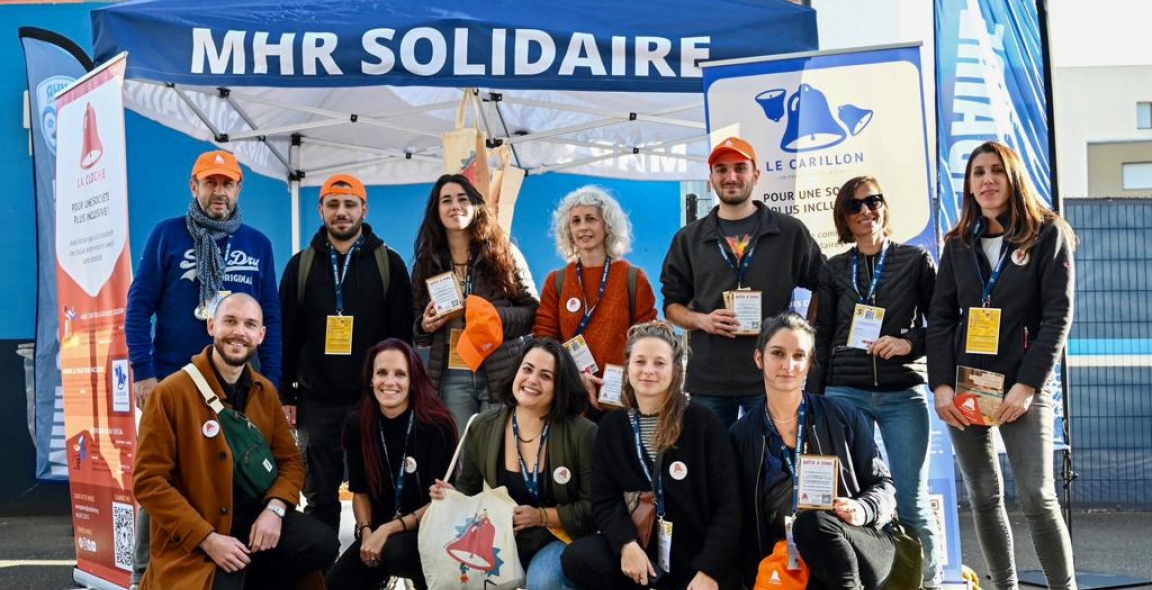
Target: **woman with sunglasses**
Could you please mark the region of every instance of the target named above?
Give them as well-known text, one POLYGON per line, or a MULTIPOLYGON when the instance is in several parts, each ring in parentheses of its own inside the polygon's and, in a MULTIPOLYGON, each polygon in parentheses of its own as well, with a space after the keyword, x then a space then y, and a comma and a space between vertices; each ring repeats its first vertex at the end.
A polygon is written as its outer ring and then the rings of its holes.
POLYGON ((505 390, 515 371, 518 354, 531 329, 539 302, 534 282, 522 254, 509 240, 479 192, 465 176, 445 174, 432 187, 414 247, 415 259, 413 277, 415 312, 414 340, 417 346, 429 348, 428 374, 440 396, 454 417, 461 430, 472 415, 499 404, 498 395, 505 390), (454 273, 464 297, 473 294, 488 300, 496 309, 502 323, 504 343, 488 356, 478 371, 472 372, 453 350, 464 327, 464 318, 439 313, 428 292, 427 279, 448 272, 454 273))
POLYGON ((928 501, 928 478, 929 409, 926 379, 924 322, 931 301, 936 275, 935 263, 924 249, 891 241, 891 213, 876 177, 860 176, 848 180, 839 190, 833 209, 834 221, 841 244, 854 244, 847 252, 831 257, 820 271, 816 348, 818 374, 813 384, 830 398, 842 400, 862 410, 869 428, 879 425, 895 485, 899 519, 916 533, 924 547, 923 588, 939 588, 943 579, 940 535, 928 501))
POLYGON ((359 406, 349 415, 345 428, 344 443, 356 525, 355 540, 326 575, 326 585, 330 588, 357 590, 373 589, 392 576, 412 579, 418 589, 425 587, 417 545, 417 527, 430 499, 427 486, 446 470, 456 444, 457 434, 451 414, 437 396, 415 351, 406 342, 393 338, 378 343, 367 352, 362 376, 363 390, 359 406))
POLYGON ((1001 472, 990 424, 999 424, 998 429, 1014 473, 1017 491, 1049 589, 1076 589, 1071 542, 1061 515, 1054 482, 1052 375, 1072 323, 1074 287, 1073 254, 1076 238, 1068 223, 1042 203, 1017 152, 1000 143, 987 142, 973 150, 966 167, 960 220, 946 235, 940 263, 940 270, 929 314, 928 340, 929 382, 934 391, 937 415, 950 426, 949 431, 970 499, 976 530, 996 590, 1015 590, 1018 586, 1011 530, 1006 513, 1001 472), (991 420, 984 420, 982 411, 966 412, 974 400, 969 392, 957 398, 959 374, 966 377, 977 373, 983 383, 1000 382, 1000 401, 991 405, 991 420))

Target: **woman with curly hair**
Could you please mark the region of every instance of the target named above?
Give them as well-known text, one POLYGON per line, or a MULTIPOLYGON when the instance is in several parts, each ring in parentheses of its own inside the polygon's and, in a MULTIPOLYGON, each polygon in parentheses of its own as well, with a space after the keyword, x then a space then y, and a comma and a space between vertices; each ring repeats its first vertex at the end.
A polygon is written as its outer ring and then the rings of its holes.
POLYGON ((961 218, 946 235, 929 315, 927 339, 929 384, 934 389, 936 414, 947 424, 970 499, 977 534, 996 590, 1015 590, 1018 586, 1012 535, 1004 503, 1003 480, 991 430, 996 424, 1013 469, 1017 490, 1049 588, 1064 590, 1076 589, 1070 537, 1061 515, 1054 482, 1052 374, 1071 327, 1075 279, 1072 254, 1077 240, 1069 225, 1039 200, 1018 153, 1001 143, 987 142, 974 149, 966 167, 961 218), (957 396, 958 369, 978 373, 984 382, 1000 381, 1003 398, 986 421, 981 412, 965 412, 973 401, 957 396))
POLYGON ((572 350, 577 346, 586 346, 593 364, 579 367, 593 408, 600 409, 597 394, 606 364, 623 365, 627 328, 656 319, 655 296, 645 273, 622 258, 631 246, 631 225, 617 201, 598 186, 584 186, 563 197, 553 216, 553 231, 558 251, 569 263, 564 267, 549 274, 544 283, 533 332, 535 336, 555 338, 572 350))
POLYGON ((414 247, 415 257, 413 282, 416 317, 414 335, 417 346, 429 347, 429 377, 461 429, 473 414, 498 405, 497 392, 504 391, 514 372, 524 338, 531 330, 538 302, 536 289, 524 258, 498 225, 494 213, 488 209, 483 198, 467 178, 459 174, 441 176, 432 188, 414 247), (455 352, 455 345, 464 328, 464 318, 440 314, 431 300, 426 283, 427 279, 446 272, 454 273, 465 296, 474 295, 484 298, 495 307, 502 324, 503 344, 488 356, 479 370, 472 372, 455 352))

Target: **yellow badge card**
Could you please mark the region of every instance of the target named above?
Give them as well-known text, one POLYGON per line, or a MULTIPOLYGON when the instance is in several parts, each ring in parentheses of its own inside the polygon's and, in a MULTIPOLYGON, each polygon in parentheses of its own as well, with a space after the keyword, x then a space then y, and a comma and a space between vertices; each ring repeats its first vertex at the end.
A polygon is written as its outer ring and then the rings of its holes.
POLYGON ((673 525, 671 521, 660 519, 657 524, 658 538, 658 565, 666 572, 671 571, 672 567, 670 558, 672 545, 672 541, 673 525))
POLYGON ((351 355, 354 320, 354 316, 329 315, 327 318, 325 340, 325 355, 351 355))
POLYGON ((884 308, 856 303, 846 346, 859 349, 867 350, 869 346, 879 340, 885 312, 884 308))
POLYGON ((463 328, 453 328, 450 332, 450 342, 448 352, 448 369, 471 370, 459 355, 457 349, 459 340, 463 332, 463 328))
POLYGON ((969 311, 966 345, 966 354, 981 354, 994 355, 998 354, 999 337, 1002 311, 1000 308, 971 307, 969 311))

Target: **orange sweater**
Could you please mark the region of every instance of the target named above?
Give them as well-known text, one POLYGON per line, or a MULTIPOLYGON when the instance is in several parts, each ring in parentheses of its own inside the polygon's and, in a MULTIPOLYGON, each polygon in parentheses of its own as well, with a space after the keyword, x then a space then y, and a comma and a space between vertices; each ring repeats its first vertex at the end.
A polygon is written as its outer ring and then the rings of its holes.
POLYGON ((580 295, 580 284, 576 277, 576 266, 574 261, 561 270, 550 273, 544 283, 541 295, 541 305, 537 310, 533 334, 539 337, 551 337, 563 342, 573 337, 585 312, 584 300, 596 310, 583 335, 601 372, 606 364, 623 365, 628 328, 635 324, 651 321, 657 318, 654 292, 643 270, 639 268, 636 284, 635 318, 629 317, 630 308, 627 279, 631 266, 626 260, 616 260, 612 262, 603 302, 596 301, 604 267, 589 267, 583 269, 584 296, 580 295), (556 294, 556 272, 565 272, 563 292, 556 294), (582 303, 575 311, 569 311, 568 302, 573 298, 582 303))

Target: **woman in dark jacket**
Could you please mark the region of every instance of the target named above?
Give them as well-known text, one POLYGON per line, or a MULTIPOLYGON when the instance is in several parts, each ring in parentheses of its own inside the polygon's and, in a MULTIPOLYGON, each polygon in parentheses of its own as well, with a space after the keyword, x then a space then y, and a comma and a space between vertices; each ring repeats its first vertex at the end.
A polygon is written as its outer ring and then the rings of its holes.
POLYGON ((939 588, 942 581, 942 564, 936 520, 928 503, 928 472, 929 413, 926 380, 924 322, 931 300, 937 270, 931 256, 922 249, 889 240, 892 211, 875 177, 861 176, 848 180, 839 190, 832 214, 841 244, 854 243, 850 250, 830 258, 821 270, 816 345, 817 370, 827 396, 853 405, 863 413, 869 428, 879 425, 895 485, 899 519, 916 532, 924 547, 923 588, 939 588), (879 333, 862 336, 866 322, 856 320, 870 310, 882 314, 879 333))
MULTIPOLYGON (((492 488, 504 486, 518 505, 514 510, 513 522, 519 556, 527 575, 526 587, 535 590, 564 590, 572 587, 561 571, 560 558, 566 541, 593 533, 595 529, 591 514, 590 494, 596 425, 580 415, 587 405, 587 395, 575 364, 558 342, 550 339, 528 340, 504 406, 478 415, 464 438, 462 465, 454 487, 464 494, 473 495, 482 491, 485 484, 492 488)), ((434 499, 441 499, 445 488, 451 489, 453 485, 438 481, 431 492, 434 499)))
POLYGON ((890 521, 895 502, 893 482, 873 443, 871 430, 863 415, 852 406, 803 391, 814 348, 814 331, 799 315, 789 312, 765 321, 758 340, 754 360, 763 373, 766 401, 738 421, 729 431, 737 457, 746 518, 742 527, 741 572, 749 589, 755 584, 758 562, 772 552, 775 544, 785 538, 785 519, 794 517, 792 527, 796 548, 812 574, 807 588, 873 590, 881 587, 890 574, 895 556, 895 541, 883 527, 890 521), (808 510, 797 513, 798 499, 793 491, 795 468, 802 455, 834 455, 838 460, 838 484, 832 510, 808 510))
POLYGON ((456 443, 456 430, 451 415, 435 394, 421 362, 409 345, 398 339, 387 339, 368 350, 363 374, 363 393, 359 407, 349 417, 345 431, 345 448, 356 523, 355 540, 326 575, 327 587, 352 590, 376 588, 391 576, 413 579, 419 589, 424 587, 416 534, 420 518, 430 500, 427 485, 445 472, 456 443))
POLYGON ((515 371, 523 338, 530 333, 539 302, 531 274, 521 253, 508 239, 476 188, 463 175, 444 175, 433 185, 414 247, 415 257, 413 279, 415 314, 414 340, 417 346, 429 348, 429 374, 434 386, 461 428, 473 414, 495 406, 515 371), (448 272, 454 273, 464 296, 477 295, 492 303, 500 317, 504 343, 486 358, 479 371, 473 372, 452 349, 464 327, 464 317, 450 318, 438 312, 430 298, 426 279, 448 272))
POLYGON ((936 411, 949 430, 971 502, 977 532, 996 590, 1016 589, 1017 582, 1012 539, 1004 503, 1000 468, 989 425, 997 425, 1013 469, 1018 493, 1049 588, 1064 590, 1076 588, 1070 539, 1060 513, 1053 476, 1053 408, 1050 379, 1072 323, 1074 278, 1072 254, 1076 239, 1067 222, 1043 205, 1030 183, 1019 155, 1009 147, 988 141, 975 149, 967 163, 960 221, 947 233, 929 317, 928 338, 929 382, 934 391, 936 411), (958 366, 966 372, 983 371, 983 382, 999 380, 1002 400, 984 408, 992 414, 986 421, 968 392, 960 399, 956 390, 958 366))
POLYGON ((563 554, 564 573, 579 587, 589 590, 647 587, 680 590, 714 590, 740 587, 731 561, 738 544, 739 512, 734 463, 722 423, 708 409, 689 403, 682 390, 684 350, 670 323, 654 322, 631 327, 626 347, 627 371, 622 395, 629 409, 604 415, 596 443, 591 504, 600 533, 573 542, 563 554), (655 490, 657 520, 646 548, 640 546, 638 532, 630 516, 630 502, 638 493, 655 490), (672 537, 660 539, 669 528, 672 537), (660 549, 668 541, 670 550, 660 549))

